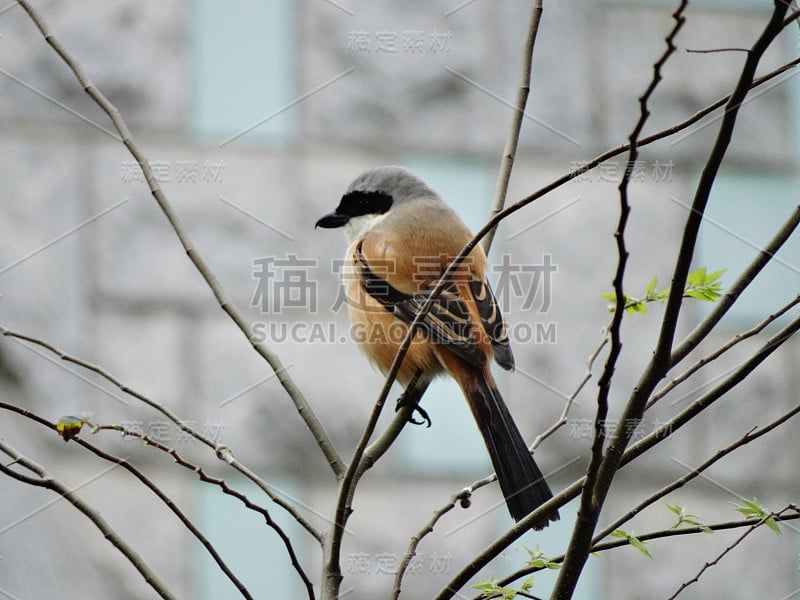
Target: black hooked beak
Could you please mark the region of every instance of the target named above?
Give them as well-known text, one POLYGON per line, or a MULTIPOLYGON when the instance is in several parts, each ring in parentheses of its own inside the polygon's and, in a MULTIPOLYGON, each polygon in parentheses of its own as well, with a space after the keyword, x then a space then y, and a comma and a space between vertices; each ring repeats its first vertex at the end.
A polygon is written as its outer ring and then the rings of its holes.
POLYGON ((320 227, 329 229, 342 227, 344 225, 348 222, 350 217, 346 215, 343 215, 334 211, 320 218, 315 224, 315 228, 320 227))

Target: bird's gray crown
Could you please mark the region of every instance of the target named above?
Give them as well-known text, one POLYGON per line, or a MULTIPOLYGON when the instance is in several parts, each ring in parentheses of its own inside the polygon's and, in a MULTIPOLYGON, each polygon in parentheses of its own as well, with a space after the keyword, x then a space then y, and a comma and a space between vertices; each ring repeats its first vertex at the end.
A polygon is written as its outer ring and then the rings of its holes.
POLYGON ((436 194, 428 185, 406 168, 400 166, 390 165, 375 168, 367 171, 358 176, 349 186, 345 195, 350 193, 367 192, 376 192, 388 195, 392 198, 394 204, 398 204, 412 200, 416 198, 436 196, 436 194))

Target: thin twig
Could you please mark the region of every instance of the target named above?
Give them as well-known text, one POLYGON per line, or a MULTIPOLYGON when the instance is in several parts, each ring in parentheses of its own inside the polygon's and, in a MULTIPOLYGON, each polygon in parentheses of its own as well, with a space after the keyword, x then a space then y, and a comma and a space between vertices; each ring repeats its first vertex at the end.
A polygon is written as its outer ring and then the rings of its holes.
MULTIPOLYGON (((140 432, 134 431, 119 425, 96 425, 86 420, 82 422, 94 432, 105 430, 117 431, 124 436, 138 439, 146 445, 157 449, 170 456, 176 464, 196 474, 201 481, 218 486, 222 492, 239 500, 249 509, 262 515, 267 525, 273 529, 283 542, 291 562, 306 587, 310 600, 314 599, 313 585, 300 564, 289 537, 273 519, 267 509, 252 502, 247 496, 229 487, 225 480, 207 475, 203 468, 186 460, 175 450, 140 432)), ((83 439, 75 436, 69 439, 105 460, 119 464, 130 472, 163 501, 208 550, 223 571, 246 597, 250 597, 249 593, 228 568, 211 545, 168 497, 140 471, 126 460, 116 458, 83 439)), ((56 425, 31 411, 5 402, 0 402, 0 409, 16 413, 57 432, 56 425)))
POLYGON ((754 327, 741 333, 737 334, 726 343, 707 355, 703 357, 681 374, 675 377, 667 384, 653 394, 646 404, 647 411, 658 401, 700 369, 709 364, 743 341, 756 335, 795 306, 800 302, 800 294, 775 312, 769 315, 754 327))
POLYGON ((629 137, 629 155, 625 171, 619 186, 620 215, 615 236, 618 258, 613 284, 616 300, 616 306, 609 329, 610 351, 598 383, 597 407, 594 424, 594 437, 576 524, 573 530, 563 567, 559 572, 551 597, 556 600, 567 600, 572 597, 584 565, 590 553, 592 533, 595 529, 616 468, 610 470, 607 465, 615 465, 618 457, 603 454, 606 437, 605 423, 608 411, 608 400, 616 366, 621 350, 621 326, 624 313, 625 298, 623 284, 628 257, 624 234, 630 210, 628 186, 638 155, 638 140, 650 114, 648 103, 662 79, 662 69, 676 49, 674 41, 685 22, 684 12, 689 0, 683 0, 672 15, 674 25, 665 39, 666 49, 654 64, 652 79, 639 100, 640 115, 629 137))
POLYGON ((688 49, 684 50, 688 53, 705 54, 717 53, 736 52, 749 52, 749 49, 747 48, 727 47, 729 48, 703 49, 688 49))
POLYGON ((626 464, 637 458, 662 440, 670 436, 701 413, 743 381, 765 360, 800 330, 800 317, 797 317, 765 342, 761 347, 717 385, 672 418, 656 430, 634 444, 627 448, 620 465, 626 464))
MULTIPOLYGON (((291 540, 284 530, 275 522, 267 509, 254 503, 244 494, 230 487, 224 479, 210 476, 198 465, 192 463, 181 457, 175 449, 167 446, 140 432, 131 430, 119 425, 96 425, 87 421, 86 424, 91 427, 93 433, 104 430, 116 431, 127 437, 132 437, 141 440, 145 445, 158 449, 171 457, 176 464, 195 473, 201 481, 218 486, 222 492, 239 500, 247 508, 262 515, 266 523, 278 536, 284 545, 287 554, 293 567, 303 582, 310 600, 315 598, 313 584, 301 566, 291 540)), ((83 440, 76 438, 77 442, 82 445, 87 445, 83 440)))
POLYGON ((141 168, 152 196, 167 219, 191 261, 206 282, 220 306, 231 318, 253 347, 268 363, 283 387, 294 403, 298 410, 338 479, 344 471, 344 466, 328 434, 304 396, 291 377, 275 352, 252 336, 252 327, 224 289, 209 266, 199 253, 178 215, 165 196, 152 171, 148 159, 133 140, 131 133, 120 112, 93 83, 81 65, 50 31, 42 16, 35 10, 27 0, 19 0, 19 4, 34 22, 46 41, 71 70, 85 91, 108 116, 121 136, 123 143, 141 168))
POLYGON ((457 503, 463 501, 464 496, 463 491, 453 497, 450 502, 434 512, 431 518, 421 530, 411 538, 408 548, 396 572, 393 584, 392 596, 392 600, 397 600, 400 596, 402 584, 402 580, 413 558, 416 554, 417 548, 422 539, 429 534, 433 532, 435 526, 442 517, 456 506, 457 503))
MULTIPOLYGON (((626 423, 640 423, 648 399, 657 384, 665 375, 671 366, 669 361, 678 318, 681 308, 683 292, 693 257, 703 213, 707 204, 711 189, 731 140, 739 109, 751 86, 760 59, 782 29, 787 6, 777 0, 770 19, 749 53, 730 98, 711 152, 702 173, 694 196, 692 210, 687 217, 673 272, 672 281, 657 342, 652 357, 633 390, 619 421, 626 423)), ((580 574, 580 569, 588 556, 590 545, 587 540, 586 531, 591 536, 590 525, 596 525, 597 513, 593 513, 594 523, 579 523, 573 535, 573 541, 581 528, 579 543, 571 543, 564 566, 560 573, 553 595, 558 600, 570 597, 580 574), (571 557, 574 548, 574 564, 571 557)), ((607 448, 593 493, 601 502, 609 488, 635 428, 618 428, 607 448)), ((687 3, 683 1, 676 14, 676 18, 687 3)))
POLYGON ((0 438, 0 450, 13 459, 13 464, 19 465, 36 474, 38 477, 30 477, 17 472, 0 461, 0 471, 4 474, 27 484, 48 489, 57 493, 68 501, 94 524, 108 541, 123 554, 161 598, 168 600, 174 600, 174 596, 166 587, 139 555, 105 520, 97 511, 85 502, 70 489, 46 471, 41 465, 22 455, 15 449, 0 438))
MULTIPOLYGON (((718 385, 661 427, 626 449, 620 461, 620 468, 632 462, 659 444, 670 438, 671 434, 709 407, 745 379, 767 358, 791 338, 800 328, 800 316, 764 343, 761 348, 718 385)), ((448 582, 448 583, 434 600, 446 600, 453 597, 475 574, 509 546, 530 530, 532 525, 578 496, 582 490, 585 480, 584 476, 570 484, 548 501, 496 539, 448 582)))
MULTIPOLYGON (((727 547, 710 562, 706 562, 696 575, 691 579, 683 583, 679 587, 667 600, 674 600, 680 593, 691 585, 697 582, 700 578, 709 568, 718 564, 723 558, 740 544, 754 531, 763 525, 767 520, 772 519, 776 520, 782 516, 787 512, 792 511, 797 514, 797 509, 792 503, 780 511, 772 513, 763 517, 753 524, 740 536, 731 544, 727 547)), ((798 517, 795 513, 794 518, 798 517)))
POLYGON ((724 295, 716 302, 710 312, 684 339, 672 352, 669 360, 671 366, 677 364, 705 339, 761 271, 766 267, 784 244, 791 236, 800 224, 800 205, 798 205, 765 246, 759 252, 751 262, 740 274, 724 295))
POLYGON ((761 428, 755 426, 738 439, 718 451, 701 464, 690 471, 685 475, 659 490, 641 502, 633 508, 608 525, 605 529, 598 533, 592 541, 593 545, 598 544, 615 530, 645 509, 673 491, 684 486, 727 455, 769 433, 785 423, 800 412, 800 403, 793 408, 761 428))
MULTIPOLYGON (((125 468, 129 472, 156 495, 176 516, 204 547, 224 573, 245 598, 252 599, 251 594, 238 578, 233 573, 213 546, 194 524, 163 491, 138 469, 126 459, 114 456, 104 451, 92 444, 76 436, 69 439, 102 459, 125 468)), ((0 409, 12 411, 56 432, 57 428, 53 423, 32 412, 4 402, 0 402, 0 409)))
POLYGON ((246 477, 260 488, 272 501, 283 509, 289 514, 318 541, 322 541, 322 534, 292 505, 279 496, 265 481, 237 459, 232 451, 228 446, 214 441, 188 425, 186 421, 180 418, 166 406, 140 393, 124 383, 101 367, 69 354, 48 342, 32 336, 12 331, 0 324, 0 334, 7 337, 31 343, 46 349, 64 361, 74 364, 97 374, 126 394, 140 401, 159 412, 186 433, 213 450, 216 456, 246 477))
MULTIPOLYGON (((641 541, 648 541, 656 539, 686 535, 692 535, 700 533, 706 533, 706 530, 717 531, 727 530, 750 526, 761 521, 761 519, 754 518, 735 521, 723 522, 719 523, 699 526, 684 527, 679 529, 668 529, 635 536, 641 541)), ((592 552, 599 552, 628 545, 630 544, 629 540, 622 539, 604 542, 592 547, 592 552)), ((786 515, 776 516, 775 520, 780 522, 796 520, 800 519, 800 512, 792 515, 786 515)))
MULTIPOLYGON (((509 132, 503 153, 503 158, 497 180, 495 195, 490 213, 490 217, 499 213, 505 205, 509 183, 516 155, 519 138, 526 106, 528 100, 532 78, 532 66, 533 54, 543 9, 542 0, 534 0, 527 35, 523 46, 522 63, 519 86, 509 132)), ((483 248, 486 254, 489 254, 496 230, 496 226, 490 230, 483 240, 483 248)))
MULTIPOLYGON (((532 203, 595 167, 613 158, 626 152, 630 149, 629 144, 623 144, 606 151, 583 163, 578 167, 570 171, 509 206, 493 217, 487 225, 493 226, 511 214, 532 203)), ((667 128, 645 137, 639 140, 638 147, 643 147, 669 137, 684 130, 698 122, 716 110, 724 106, 730 101, 731 95, 727 95, 699 110, 686 119, 667 128)), ((755 89, 792 69, 800 64, 800 57, 788 62, 763 76, 753 80, 750 89, 755 89)))
POLYGON ((604 331, 601 341, 586 361, 586 370, 582 378, 573 392, 567 397, 561 414, 557 420, 546 430, 539 435, 530 446, 532 452, 546 439, 561 427, 567 423, 567 418, 572 405, 577 397, 591 378, 594 363, 601 352, 609 340, 607 327, 604 331))
POLYGON ((749 52, 734 89, 726 106, 717 136, 696 188, 691 209, 686 221, 673 273, 671 286, 665 309, 658 341, 648 371, 652 371, 650 378, 655 377, 661 378, 664 367, 669 368, 670 358, 675 333, 682 302, 682 294, 692 261, 700 227, 712 187, 731 141, 740 108, 752 84, 760 59, 783 28, 783 19, 788 6, 780 0, 776 0, 771 18, 749 52))
MULTIPOLYGON (((666 529, 635 535, 636 539, 643 542, 672 537, 702 534, 751 526, 763 520, 758 518, 752 518, 706 525, 690 526, 666 529)), ((593 554, 631 545, 630 540, 621 538, 600 542, 592 545, 591 550, 593 554)), ((535 567, 522 569, 504 578, 497 580, 497 585, 506 586, 527 575, 543 570, 546 567, 535 567)), ((793 514, 774 516, 776 522, 792 521, 800 519, 800 510, 793 514)), ((563 563, 564 554, 546 559, 550 562, 558 564, 563 563)), ((473 600, 480 600, 479 596, 473 600)))
MULTIPOLYGON (((452 496, 447 503, 434 512, 431 518, 418 533, 412 536, 407 550, 395 575, 394 592, 396 598, 399 593, 402 578, 416 552, 417 547, 424 537, 433 532, 440 519, 458 504, 464 505, 475 491, 497 480, 496 472, 491 474, 468 485, 452 496)), ((569 411, 575 399, 590 379, 594 362, 608 341, 607 329, 601 341, 586 361, 586 372, 573 392, 566 398, 564 407, 560 416, 550 427, 538 436, 530 446, 531 453, 546 439, 566 423, 569 411)))
MULTIPOLYGON (((612 158, 629 150, 629 144, 624 144, 600 154, 592 159, 504 209, 489 220, 475 235, 473 239, 466 245, 444 273, 430 295, 429 301, 421 308, 398 352, 379 396, 381 407, 387 396, 412 339, 412 332, 417 330, 418 324, 427 313, 434 300, 441 292, 446 282, 467 255, 484 236, 502 220, 582 174, 585 170, 590 169, 612 158)), ((683 121, 639 140, 638 146, 642 147, 673 135, 693 125, 709 114, 730 102, 732 95, 727 95, 695 113, 683 121)), ((749 89, 754 89, 768 82, 800 64, 799 57, 752 81, 749 89)), ((552 509, 558 508, 548 502, 548 506, 552 509)), ((342 514, 346 512, 343 507, 342 514)))

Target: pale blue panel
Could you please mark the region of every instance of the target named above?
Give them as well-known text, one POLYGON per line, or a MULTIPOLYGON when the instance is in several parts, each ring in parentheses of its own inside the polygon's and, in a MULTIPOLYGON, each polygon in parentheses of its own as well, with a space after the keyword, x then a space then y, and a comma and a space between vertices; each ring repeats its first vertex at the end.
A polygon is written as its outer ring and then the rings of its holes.
MULTIPOLYGON (((407 427, 396 445, 403 456, 402 464, 408 471, 445 477, 456 476, 468 479, 482 477, 491 471, 491 465, 480 434, 460 388, 449 377, 434 382, 425 394, 422 404, 434 422, 431 428, 407 427)), ((413 155, 400 161, 441 195, 459 214, 472 231, 476 231, 486 221, 495 186, 495 171, 481 163, 429 156, 413 155)))
POLYGON ((194 88, 192 129, 201 136, 213 136, 219 144, 241 133, 233 143, 247 143, 284 140, 294 131, 294 119, 291 107, 276 115, 291 102, 294 94, 294 43, 293 5, 287 0, 267 0, 263 2, 232 0, 223 3, 210 0, 195 0, 194 23, 194 88))
MULTIPOLYGON (((723 287, 728 287, 747 264, 752 261, 759 251, 800 202, 800 181, 795 177, 764 173, 724 172, 717 178, 701 230, 699 249, 695 267, 705 266, 710 271, 728 269, 723 278, 723 287)), ((772 261, 742 295, 729 314, 730 322, 737 327, 754 324, 800 293, 800 233, 796 231, 772 261)), ((696 303, 700 309, 710 309, 703 303, 696 303)))
POLYGON ((441 157, 413 155, 406 158, 403 164, 421 178, 458 212, 462 219, 474 233, 487 221, 494 194, 496 178, 496 167, 475 161, 442 158, 441 157))
POLYGON ((432 419, 432 426, 428 428, 421 426, 407 426, 395 445, 399 456, 397 464, 405 473, 436 477, 440 479, 457 478, 465 485, 476 479, 486 476, 493 470, 482 439, 463 394, 453 379, 443 378, 431 384, 422 401, 422 405, 432 419))
MULTIPOLYGON (((793 135, 793 148, 794 152, 793 163, 796 165, 800 164, 800 109, 800 77, 797 72, 794 72, 787 81, 789 104, 789 109, 786 114, 791 121, 789 124, 792 129, 793 135)), ((786 37, 784 42, 787 47, 788 56, 795 56, 800 50, 800 35, 796 27, 792 31, 792 35, 786 37)))
MULTIPOLYGON (((289 598, 298 597, 298 590, 306 588, 292 566, 283 543, 274 530, 266 525, 264 516, 248 509, 238 500, 223 493, 215 486, 197 483, 197 503, 198 516, 196 522, 203 533, 212 544, 228 566, 255 598, 289 598)), ((213 600, 241 597, 232 582, 227 578, 204 548, 198 546, 193 553, 194 593, 193 597, 199 600, 213 600)), ((250 482, 229 480, 230 485, 247 496, 254 502, 266 507, 272 517, 292 540, 301 540, 304 533, 294 521, 272 503, 259 488, 250 482)), ((276 485, 279 489, 287 490, 283 481, 276 485)))

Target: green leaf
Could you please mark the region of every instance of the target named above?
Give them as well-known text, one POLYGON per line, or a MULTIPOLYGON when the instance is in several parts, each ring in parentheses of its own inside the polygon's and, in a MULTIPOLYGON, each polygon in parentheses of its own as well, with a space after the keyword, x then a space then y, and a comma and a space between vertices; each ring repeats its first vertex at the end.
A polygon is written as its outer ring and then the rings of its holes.
POLYGON ((537 568, 544 568, 554 570, 560 569, 561 565, 560 563, 555 563, 544 557, 544 552, 537 546, 535 551, 523 546, 528 553, 530 557, 526 564, 530 567, 537 568))
POLYGON ((682 526, 687 526, 698 527, 704 532, 709 533, 713 532, 710 528, 703 524, 700 518, 687 512, 686 508, 678 504, 671 505, 667 503, 665 503, 668 509, 675 514, 678 518, 671 528, 676 529, 682 526))
POLYGON ((514 589, 507 587, 499 586, 494 578, 490 577, 488 580, 472 586, 475 589, 481 591, 481 597, 484 598, 495 597, 499 594, 502 596, 503 600, 512 600, 518 594, 514 589))
POLYGON ((648 557, 652 559, 652 556, 646 547, 646 543, 636 538, 633 532, 629 533, 620 529, 615 529, 610 535, 614 537, 625 539, 628 543, 648 557))
POLYGON ((654 276, 652 280, 649 283, 646 289, 647 296, 651 296, 655 293, 655 289, 657 282, 657 277, 654 276))
POLYGON ((754 496, 753 500, 745 500, 742 506, 732 503, 734 510, 741 513, 745 518, 755 518, 764 520, 764 525, 777 534, 781 535, 782 533, 777 523, 771 513, 762 506, 754 496))
MULTIPOLYGON (((723 269, 708 274, 706 267, 701 267, 687 275, 686 283, 683 293, 683 298, 691 298, 703 301, 716 302, 722 295, 720 276, 727 270, 723 269)), ((670 291, 669 287, 656 291, 657 277, 653 277, 647 284, 645 295, 640 298, 634 298, 628 295, 624 295, 622 304, 627 314, 647 314, 647 304, 655 302, 664 302, 668 299, 670 291)), ((612 291, 600 295, 601 298, 612 303, 607 307, 611 314, 616 310, 617 300, 616 292, 612 291)))
POLYGON ((765 520, 764 524, 774 532, 779 535, 783 535, 777 523, 773 517, 770 517, 765 520))
POLYGON ((695 271, 688 274, 686 282, 687 287, 696 287, 701 285, 704 283, 706 276, 706 268, 702 267, 695 271))
POLYGON ((677 504, 673 505, 668 504, 670 503, 665 503, 665 504, 669 510, 675 514, 680 517, 684 514, 685 508, 677 504))
POLYGON ((632 535, 629 539, 630 544, 651 559, 653 558, 649 551, 648 551, 646 547, 646 543, 641 541, 637 538, 632 535))
POLYGON ((706 275, 704 283, 709 284, 716 281, 725 273, 727 269, 722 269, 716 272, 706 275))

